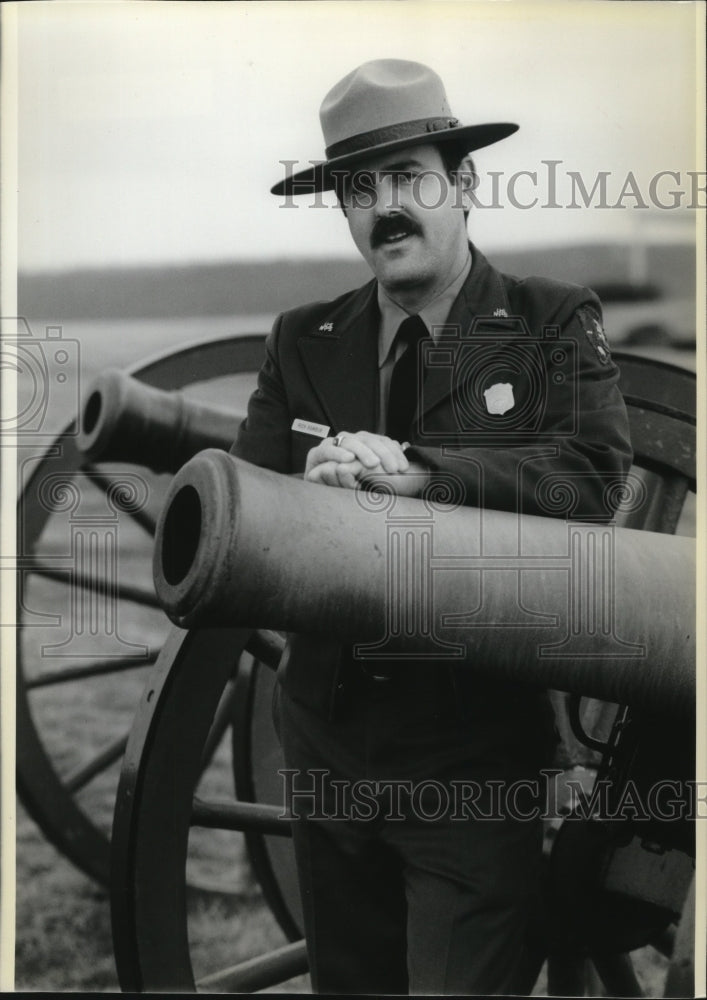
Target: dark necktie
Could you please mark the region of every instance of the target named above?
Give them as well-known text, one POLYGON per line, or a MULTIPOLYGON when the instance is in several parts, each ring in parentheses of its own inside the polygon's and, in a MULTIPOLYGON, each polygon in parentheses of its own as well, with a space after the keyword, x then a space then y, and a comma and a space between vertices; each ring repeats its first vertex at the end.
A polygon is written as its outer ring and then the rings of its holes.
POLYGON ((401 341, 407 346, 394 365, 389 390, 386 425, 386 435, 402 443, 408 439, 421 390, 421 380, 418 373, 419 341, 429 336, 426 326, 417 314, 404 319, 397 332, 395 342, 401 341))

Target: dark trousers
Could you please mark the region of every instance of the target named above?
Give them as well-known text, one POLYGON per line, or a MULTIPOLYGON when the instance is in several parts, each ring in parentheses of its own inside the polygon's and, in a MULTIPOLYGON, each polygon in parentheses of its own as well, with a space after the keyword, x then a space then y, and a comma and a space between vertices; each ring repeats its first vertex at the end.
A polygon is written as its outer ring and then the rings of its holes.
POLYGON ((526 934, 538 900, 542 839, 541 820, 519 818, 532 813, 532 801, 516 793, 509 816, 507 790, 536 777, 541 762, 534 747, 507 752, 512 733, 504 740, 503 723, 489 717, 475 727, 459 721, 447 674, 412 666, 406 678, 382 682, 364 679, 350 691, 339 717, 332 722, 321 718, 277 689, 275 713, 286 762, 289 805, 294 813, 293 832, 313 988, 321 993, 509 994, 515 992, 526 934))

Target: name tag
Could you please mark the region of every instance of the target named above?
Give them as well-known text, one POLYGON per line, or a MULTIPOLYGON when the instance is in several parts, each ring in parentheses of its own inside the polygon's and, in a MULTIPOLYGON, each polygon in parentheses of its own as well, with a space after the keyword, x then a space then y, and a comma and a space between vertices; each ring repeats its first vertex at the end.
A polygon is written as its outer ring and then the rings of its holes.
POLYGON ((329 426, 297 418, 292 422, 292 430, 307 434, 313 435, 318 437, 325 438, 328 436, 330 430, 329 426))

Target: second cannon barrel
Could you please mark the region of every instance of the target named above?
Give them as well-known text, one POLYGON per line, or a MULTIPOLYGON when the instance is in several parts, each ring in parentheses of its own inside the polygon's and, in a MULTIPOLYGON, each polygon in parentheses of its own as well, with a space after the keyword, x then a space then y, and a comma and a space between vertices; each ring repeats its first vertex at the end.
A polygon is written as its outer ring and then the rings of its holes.
POLYGON ((89 461, 116 461, 145 466, 156 472, 175 472, 196 453, 207 448, 229 449, 235 438, 243 415, 225 408, 189 399, 180 391, 170 392, 152 387, 119 370, 107 370, 90 385, 83 404, 77 446, 89 461))

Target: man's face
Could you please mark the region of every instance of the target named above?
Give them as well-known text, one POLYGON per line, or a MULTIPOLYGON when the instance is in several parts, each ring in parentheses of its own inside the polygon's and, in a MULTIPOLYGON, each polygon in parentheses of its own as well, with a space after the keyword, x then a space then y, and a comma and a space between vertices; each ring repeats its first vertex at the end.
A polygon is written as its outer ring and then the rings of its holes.
POLYGON ((364 162, 345 180, 343 201, 351 234, 358 249, 382 285, 393 297, 413 295, 421 300, 442 290, 462 267, 467 255, 467 236, 462 201, 461 182, 452 183, 447 174, 439 150, 433 145, 424 145, 396 151, 364 162))

